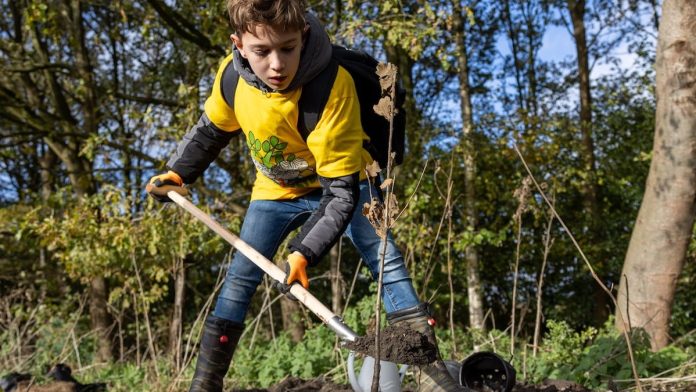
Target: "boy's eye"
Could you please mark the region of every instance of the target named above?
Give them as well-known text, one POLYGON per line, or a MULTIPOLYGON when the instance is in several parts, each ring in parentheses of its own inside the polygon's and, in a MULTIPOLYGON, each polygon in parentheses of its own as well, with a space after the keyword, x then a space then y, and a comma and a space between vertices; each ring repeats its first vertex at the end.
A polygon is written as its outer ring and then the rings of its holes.
POLYGON ((290 47, 285 47, 281 49, 282 51, 286 53, 290 53, 295 50, 296 47, 294 46, 290 47))
POLYGON ((269 51, 265 49, 256 49, 255 51, 254 49, 254 54, 258 55, 259 56, 263 56, 267 55, 269 51))

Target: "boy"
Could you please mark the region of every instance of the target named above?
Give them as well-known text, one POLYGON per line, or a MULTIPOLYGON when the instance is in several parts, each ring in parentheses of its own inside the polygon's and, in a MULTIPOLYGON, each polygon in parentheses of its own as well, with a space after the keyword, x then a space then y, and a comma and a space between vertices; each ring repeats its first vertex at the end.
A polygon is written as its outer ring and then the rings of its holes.
MULTIPOLYGON (((290 243, 286 264, 286 286, 296 282, 308 288, 307 267, 316 264, 343 232, 351 239, 370 269, 375 279, 378 275, 381 241, 365 217, 359 213, 353 214, 356 206, 370 201, 370 194, 380 194, 365 178, 364 169, 373 160, 362 145, 368 140, 361 127, 359 105, 352 77, 340 67, 324 110, 314 130, 304 140, 298 130, 298 101, 304 84, 321 72, 331 59, 332 48, 327 34, 314 15, 306 14, 304 0, 227 0, 230 21, 235 33, 231 35, 234 53, 223 61, 199 122, 185 136, 167 165, 172 170, 149 180, 156 187, 150 193, 161 201, 168 201, 156 188, 162 184, 182 185, 194 182, 217 156, 233 135, 244 133, 257 171, 249 205, 239 237, 271 260, 284 238, 294 229, 301 227, 300 232, 290 243), (240 78, 235 91, 233 107, 224 98, 230 95, 222 81, 225 68, 235 66, 240 78)), ((250 301, 262 279, 263 272, 238 251, 230 266, 213 311, 206 320, 194 377, 190 391, 220 391, 234 351, 244 328, 244 321, 250 301)), ((384 265, 383 299, 389 323, 402 323, 427 335, 432 344, 436 344, 426 304, 419 302, 401 255, 390 237, 384 265)), ((423 368, 420 377, 421 390, 436 391, 463 390, 449 375, 441 360, 423 368)))

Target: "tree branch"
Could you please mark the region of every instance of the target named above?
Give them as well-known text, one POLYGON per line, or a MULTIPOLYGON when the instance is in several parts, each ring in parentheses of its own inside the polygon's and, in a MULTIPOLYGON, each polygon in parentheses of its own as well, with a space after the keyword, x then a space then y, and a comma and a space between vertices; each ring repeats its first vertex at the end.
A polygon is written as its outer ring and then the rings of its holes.
POLYGON ((147 3, 151 5, 168 26, 172 28, 176 32, 183 38, 191 42, 204 50, 208 56, 219 57, 225 54, 225 50, 221 47, 217 45, 213 45, 209 39, 184 17, 168 6, 161 0, 147 0, 147 3))
POLYGON ((36 64, 26 65, 21 67, 9 68, 6 69, 7 72, 20 73, 29 73, 46 70, 55 69, 64 70, 68 73, 72 72, 72 68, 70 64, 62 63, 46 63, 44 64, 36 64))
POLYGON ((160 98, 150 97, 145 97, 133 95, 118 92, 113 94, 118 98, 140 103, 158 105, 176 108, 182 108, 186 106, 180 102, 172 100, 168 100, 160 98))

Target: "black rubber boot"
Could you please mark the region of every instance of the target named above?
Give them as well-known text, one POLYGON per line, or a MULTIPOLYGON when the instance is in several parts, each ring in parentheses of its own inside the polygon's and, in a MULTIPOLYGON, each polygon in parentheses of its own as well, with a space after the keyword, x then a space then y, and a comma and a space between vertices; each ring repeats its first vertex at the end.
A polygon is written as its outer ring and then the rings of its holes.
POLYGON ((441 357, 433 328, 434 320, 430 315, 427 302, 413 307, 387 314, 387 320, 392 325, 404 325, 425 335, 430 343, 436 347, 437 351, 437 360, 431 364, 420 367, 419 371, 416 371, 416 380, 419 386, 418 391, 425 392, 454 392, 458 391, 467 392, 471 390, 462 386, 455 380, 450 375, 441 357))
POLYGON ((228 370, 233 354, 242 333, 245 325, 216 317, 210 314, 205 321, 204 329, 201 341, 195 372, 189 392, 223 392, 223 379, 228 370))

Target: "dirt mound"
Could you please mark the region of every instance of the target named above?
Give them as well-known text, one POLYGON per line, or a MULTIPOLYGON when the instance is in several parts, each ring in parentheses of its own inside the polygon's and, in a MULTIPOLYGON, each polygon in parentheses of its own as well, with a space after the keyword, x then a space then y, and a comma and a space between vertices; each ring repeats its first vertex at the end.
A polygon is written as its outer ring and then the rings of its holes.
MULTIPOLYGON (((415 365, 425 365, 434 362, 437 354, 436 347, 428 341, 426 336, 403 325, 389 325, 380 332, 380 359, 400 364, 415 365)), ((375 349, 375 337, 372 333, 365 336, 359 337, 353 342, 346 342, 344 347, 359 353, 366 354, 374 357, 375 349)))
POLYGON ((269 387, 268 389, 264 389, 232 390, 232 392, 353 392, 352 388, 348 385, 343 385, 334 383, 330 380, 326 380, 321 377, 313 380, 305 380, 295 377, 287 377, 277 384, 269 387))
MULTIPOLYGON (((536 385, 526 384, 517 383, 511 392, 592 392, 593 390, 572 382, 563 380, 548 380, 536 385)), ((696 392, 696 385, 662 386, 655 386, 643 385, 643 392, 696 392)), ((614 386, 608 390, 612 391, 624 390, 614 386)))
POLYGON ((573 382, 562 380, 548 380, 539 385, 520 384, 520 383, 516 384, 512 391, 515 392, 592 392, 591 390, 573 382))
MULTIPOLYGON (((251 389, 245 390, 235 389, 231 392, 353 392, 352 388, 348 385, 337 384, 323 378, 319 378, 312 380, 304 380, 294 377, 288 377, 279 383, 266 389, 251 389)), ((559 380, 548 380, 540 384, 535 384, 517 383, 511 392, 592 392, 592 390, 575 383, 569 381, 559 380)), ((696 392, 696 385, 688 387, 675 389, 668 388, 664 389, 660 388, 644 387, 644 391, 649 392, 672 392, 676 391, 685 392, 696 392)), ((412 392, 417 391, 417 387, 413 385, 404 385, 401 392, 412 392)), ((496 392, 489 389, 475 390, 473 392, 496 392)))

